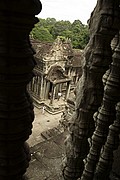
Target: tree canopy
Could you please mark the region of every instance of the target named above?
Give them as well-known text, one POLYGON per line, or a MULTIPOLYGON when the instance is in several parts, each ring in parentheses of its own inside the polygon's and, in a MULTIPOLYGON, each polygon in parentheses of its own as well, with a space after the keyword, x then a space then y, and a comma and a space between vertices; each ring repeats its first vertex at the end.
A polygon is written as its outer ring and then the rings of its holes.
POLYGON ((58 21, 54 18, 52 18, 42 19, 40 18, 38 23, 36 24, 31 33, 32 37, 41 41, 52 42, 59 36, 71 39, 71 40, 73 47, 73 48, 77 48, 82 49, 85 47, 89 40, 89 35, 88 26, 83 24, 82 23, 80 20, 75 20, 72 24, 70 21, 66 21, 60 20, 62 21, 58 21))

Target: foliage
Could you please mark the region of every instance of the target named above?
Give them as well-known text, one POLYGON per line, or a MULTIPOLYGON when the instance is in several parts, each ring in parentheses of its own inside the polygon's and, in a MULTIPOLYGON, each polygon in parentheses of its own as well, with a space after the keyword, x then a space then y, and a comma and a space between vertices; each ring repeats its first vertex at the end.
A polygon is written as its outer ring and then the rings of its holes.
POLYGON ((50 34, 49 30, 46 28, 42 26, 38 26, 40 25, 38 23, 35 27, 35 29, 34 27, 31 33, 31 36, 35 39, 37 39, 41 41, 52 42, 54 40, 52 34, 50 34))
POLYGON ((42 18, 40 18, 38 23, 35 26, 32 31, 31 34, 32 37, 41 41, 52 42, 59 36, 71 39, 71 40, 73 47, 74 48, 78 48, 83 49, 85 47, 89 40, 89 37, 88 26, 83 24, 82 23, 80 20, 75 20, 72 24, 70 21, 66 21, 60 20, 62 21, 58 21, 54 18, 40 19, 42 18))

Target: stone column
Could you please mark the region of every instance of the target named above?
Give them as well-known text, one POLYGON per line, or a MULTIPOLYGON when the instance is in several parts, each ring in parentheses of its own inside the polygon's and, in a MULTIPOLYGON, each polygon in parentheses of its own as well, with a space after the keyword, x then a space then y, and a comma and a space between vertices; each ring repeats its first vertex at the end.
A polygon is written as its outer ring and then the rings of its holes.
POLYGON ((36 95, 38 98, 39 92, 39 83, 38 85, 39 80, 38 79, 38 74, 36 77, 36 95))
POLYGON ((44 79, 44 84, 43 93, 43 97, 45 101, 46 98, 46 91, 47 81, 48 80, 44 79))
POLYGON ((46 92, 46 99, 48 99, 49 95, 50 85, 50 81, 47 81, 46 92))
POLYGON ((41 73, 40 84, 40 99, 43 99, 43 75, 41 73))
POLYGON ((56 87, 57 86, 53 84, 52 89, 52 93, 50 103, 50 105, 53 105, 53 102, 55 98, 56 87))
POLYGON ((34 88, 33 90, 34 84, 34 79, 32 79, 31 84, 31 91, 34 92, 34 88))
POLYGON ((59 87, 60 85, 61 84, 57 84, 56 86, 56 90, 55 95, 58 99, 58 92, 61 92, 59 87))
POLYGON ((66 101, 69 95, 70 89, 70 82, 71 81, 67 82, 67 87, 66 92, 65 99, 66 101))
POLYGON ((0 66, 0 180, 22 180, 25 172, 29 164, 30 157, 28 157, 28 147, 25 142, 29 137, 31 133, 32 126, 32 122, 34 118, 33 106, 30 98, 27 92, 27 85, 33 77, 32 69, 34 68, 35 62, 33 58, 33 52, 29 40, 29 34, 32 29, 34 25, 39 20, 35 16, 41 9, 41 3, 37 0, 22 0, 18 1, 12 0, 11 1, 1 0, 0 3, 0 66))
POLYGON ((69 66, 68 75, 69 77, 71 73, 71 68, 69 66))
POLYGON ((41 84, 40 79, 40 75, 38 75, 38 96, 40 100, 40 92, 41 84))
MULTIPOLYGON (((95 8, 91 15, 89 22, 90 34, 90 38, 89 42, 84 51, 84 62, 83 73, 81 78, 77 86, 76 91, 76 99, 75 112, 72 117, 72 122, 70 125, 69 130, 70 134, 66 141, 66 157, 64 163, 63 175, 65 180, 76 180, 79 178, 82 180, 93 180, 95 168, 98 161, 98 157, 99 156, 95 157, 96 153, 92 147, 92 150, 88 157, 87 155, 89 151, 89 145, 88 138, 92 139, 91 138, 94 131, 94 124, 93 115, 101 104, 104 90, 102 82, 102 77, 108 68, 112 61, 111 41, 115 35, 118 31, 119 27, 119 0, 108 0, 110 1, 102 0, 98 0, 95 8), (84 169, 84 163, 83 159, 86 159, 87 156, 87 163, 84 169)), ((99 145, 97 139, 95 145, 99 145)), ((103 131, 104 136, 106 132, 103 131)))
POLYGON ((118 131, 117 129, 119 128, 118 123, 119 125, 118 117, 120 116, 116 117, 116 111, 119 111, 119 106, 118 104, 116 108, 116 104, 120 101, 120 97, 119 93, 120 89, 119 90, 120 84, 120 41, 118 45, 116 48, 112 57, 113 57, 113 61, 110 67, 110 73, 106 77, 106 79, 104 75, 104 86, 105 84, 103 98, 101 105, 102 104, 101 106, 95 114, 94 119, 96 123, 96 127, 94 133, 92 137, 92 145, 90 149, 89 154, 87 157, 87 161, 83 175, 83 180, 93 179, 93 173, 94 175, 94 179, 98 180, 102 179, 103 180, 109 179, 110 172, 112 168, 113 158, 113 154, 114 148, 117 149, 116 144, 118 148, 119 141, 117 136, 120 134, 116 131, 118 131), (116 119, 117 118, 117 121, 113 121, 116 119))
POLYGON ((77 84, 78 80, 79 76, 78 78, 78 73, 76 77, 75 86, 77 84))
POLYGON ((37 94, 37 77, 35 75, 34 84, 34 93, 36 97, 37 94))

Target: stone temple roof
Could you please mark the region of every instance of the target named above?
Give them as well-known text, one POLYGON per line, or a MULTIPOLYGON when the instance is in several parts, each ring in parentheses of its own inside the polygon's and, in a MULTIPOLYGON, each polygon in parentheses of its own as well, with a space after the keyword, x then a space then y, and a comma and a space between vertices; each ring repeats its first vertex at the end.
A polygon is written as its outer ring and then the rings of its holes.
POLYGON ((36 53, 35 56, 36 57, 41 59, 42 58, 47 54, 49 53, 52 47, 52 43, 46 42, 42 42, 38 40, 31 40, 32 46, 36 53))
POLYGON ((69 57, 69 60, 68 60, 66 65, 69 67, 71 66, 72 67, 81 67, 82 66, 83 56, 83 50, 77 49, 73 49, 73 56, 69 57))
POLYGON ((69 56, 73 56, 72 46, 70 41, 68 40, 64 40, 64 41, 62 40, 58 37, 53 43, 49 42, 51 43, 47 42, 41 42, 37 40, 31 40, 31 42, 32 46, 35 51, 36 52, 35 57, 39 59, 43 59, 46 55, 51 56, 53 56, 53 53, 56 51, 60 51, 62 56, 63 56, 64 59, 68 59, 69 56))
MULTIPOLYGON (((38 60, 39 59, 43 60, 46 56, 51 57, 52 57, 55 52, 60 51, 61 53, 61 57, 67 60, 66 65, 66 67, 71 67, 78 68, 82 66, 83 54, 83 50, 77 49, 73 49, 70 41, 68 40, 64 40, 64 41, 62 40, 58 37, 53 43, 51 42, 41 42, 38 40, 33 40, 32 38, 31 42, 32 46, 36 53, 35 56, 38 60)), ((49 61, 49 58, 48 59, 49 61)))

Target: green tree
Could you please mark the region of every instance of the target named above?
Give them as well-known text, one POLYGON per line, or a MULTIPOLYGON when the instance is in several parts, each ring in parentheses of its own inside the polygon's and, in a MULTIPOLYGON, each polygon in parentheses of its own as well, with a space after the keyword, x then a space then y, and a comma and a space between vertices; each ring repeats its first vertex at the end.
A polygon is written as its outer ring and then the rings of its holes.
POLYGON ((39 21, 35 27, 32 31, 31 33, 32 37, 41 41, 52 42, 58 37, 56 36, 60 36, 64 38, 70 38, 73 46, 73 48, 78 48, 83 49, 86 45, 87 44, 89 39, 89 35, 88 26, 84 25, 80 20, 76 20, 72 23, 69 21, 62 21, 64 20, 58 21, 54 18, 41 19, 40 17, 39 21))
POLYGON ((43 27, 44 26, 39 27, 38 25, 33 29, 31 34, 34 39, 39 39, 37 40, 48 42, 53 42, 54 39, 53 38, 48 29, 43 27))
POLYGON ((83 27, 84 26, 80 20, 75 20, 72 24, 71 26, 72 28, 73 33, 80 33, 83 27))
POLYGON ((46 19, 39 19, 38 25, 41 26, 42 26, 48 29, 51 34, 51 30, 54 26, 56 22, 56 19, 54 18, 48 18, 46 19))
POLYGON ((62 32, 61 35, 67 38, 70 38, 72 41, 73 36, 73 32, 69 30, 66 30, 62 32))
POLYGON ((71 23, 69 21, 65 21, 61 20, 63 21, 57 21, 54 25, 52 29, 51 33, 55 39, 57 36, 62 36, 63 35, 63 31, 64 32, 71 29, 71 23))
POLYGON ((81 21, 80 20, 76 20, 72 23, 71 27, 72 25, 72 31, 73 35, 71 40, 72 40, 73 47, 76 48, 83 49, 86 45, 88 43, 89 37, 88 26, 83 25, 81 21))

